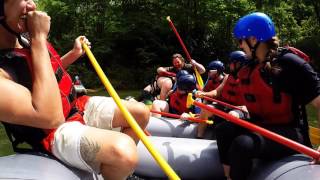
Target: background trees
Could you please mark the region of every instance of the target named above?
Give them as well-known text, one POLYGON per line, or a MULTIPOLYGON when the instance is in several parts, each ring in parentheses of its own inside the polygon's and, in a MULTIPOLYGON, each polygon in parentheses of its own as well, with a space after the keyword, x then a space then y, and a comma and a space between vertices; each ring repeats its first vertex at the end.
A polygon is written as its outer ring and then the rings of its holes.
MULTIPOLYGON (((165 17, 170 16, 178 30, 193 58, 206 65, 213 59, 218 58, 225 62, 229 53, 237 48, 232 36, 232 31, 234 24, 238 18, 250 12, 261 11, 271 16, 276 25, 278 34, 283 44, 288 44, 299 48, 311 56, 316 69, 320 68, 320 2, 316 0, 231 0, 225 1, 219 0, 90 0, 42 0, 37 2, 40 9, 44 9, 52 18, 50 41, 57 47, 61 55, 72 47, 74 39, 79 35, 86 35, 92 43, 92 50, 100 64, 115 87, 119 89, 141 89, 155 74, 155 67, 170 65, 170 55, 176 52, 184 54, 165 17)), ((70 68, 70 74, 79 74, 82 80, 89 87, 99 87, 99 81, 87 60, 83 58, 70 68)))

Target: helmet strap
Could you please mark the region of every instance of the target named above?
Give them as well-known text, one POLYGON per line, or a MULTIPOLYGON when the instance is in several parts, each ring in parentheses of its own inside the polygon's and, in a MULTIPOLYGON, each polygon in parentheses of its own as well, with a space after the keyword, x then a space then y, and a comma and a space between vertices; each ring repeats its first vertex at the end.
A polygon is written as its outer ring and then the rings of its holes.
POLYGON ((5 21, 5 18, 1 19, 0 20, 0 24, 9 32, 17 37, 18 39, 19 44, 25 48, 28 48, 30 46, 28 40, 26 38, 22 38, 21 34, 18 33, 11 29, 5 21))
POLYGON ((256 59, 257 57, 256 55, 256 51, 259 45, 260 45, 260 41, 258 41, 253 47, 251 44, 248 39, 245 39, 246 42, 251 51, 252 55, 252 59, 256 59))

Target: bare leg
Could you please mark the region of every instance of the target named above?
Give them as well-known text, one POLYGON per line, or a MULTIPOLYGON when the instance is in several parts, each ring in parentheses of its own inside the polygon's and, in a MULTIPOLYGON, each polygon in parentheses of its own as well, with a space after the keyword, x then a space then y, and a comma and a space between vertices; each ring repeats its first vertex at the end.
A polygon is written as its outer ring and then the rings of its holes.
MULTIPOLYGON (((152 108, 151 109, 155 111, 162 112, 169 112, 169 106, 167 102, 162 100, 155 100, 152 105, 152 108)), ((156 113, 152 113, 152 116, 155 117, 160 118, 161 116, 161 115, 156 113)))
POLYGON ((228 179, 226 180, 231 180, 230 175, 230 166, 228 165, 223 164, 224 173, 226 178, 228 179))
POLYGON ((126 179, 126 177, 132 173, 137 164, 138 160, 137 153, 137 149, 135 144, 133 140, 128 136, 122 133, 117 132, 113 131, 100 129, 92 127, 89 127, 84 133, 81 139, 80 144, 80 152, 82 157, 88 165, 95 169, 100 167, 101 173, 104 179, 121 180, 126 179))
POLYGON ((172 81, 170 78, 164 77, 159 77, 157 81, 158 85, 160 88, 161 89, 160 94, 160 100, 166 100, 168 92, 171 90, 172 86, 173 86, 172 81))
MULTIPOLYGON (((207 127, 207 124, 205 123, 199 123, 197 129, 197 138, 203 138, 207 127)), ((209 119, 207 118, 213 114, 208 111, 203 109, 202 111, 201 109, 200 117, 198 118, 203 119, 209 119)))
MULTIPOLYGON (((122 102, 127 108, 137 122, 141 128, 142 129, 144 130, 148 123, 150 116, 150 112, 147 106, 146 107, 143 103, 131 101, 122 101, 122 102)), ((132 129, 129 125, 123 114, 118 107, 115 109, 115 113, 112 121, 113 127, 122 127, 122 132, 128 135, 133 138, 136 143, 137 143, 139 139, 132 129)))

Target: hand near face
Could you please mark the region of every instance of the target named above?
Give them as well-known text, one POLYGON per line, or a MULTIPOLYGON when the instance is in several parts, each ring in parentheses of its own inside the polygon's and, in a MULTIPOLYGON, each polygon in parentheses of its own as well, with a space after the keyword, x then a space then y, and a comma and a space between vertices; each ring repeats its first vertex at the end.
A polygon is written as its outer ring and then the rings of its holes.
POLYGON ((47 40, 45 39, 47 39, 50 28, 50 16, 48 16, 45 12, 37 11, 31 11, 27 13, 27 27, 30 34, 31 39, 37 39, 39 38, 47 40))

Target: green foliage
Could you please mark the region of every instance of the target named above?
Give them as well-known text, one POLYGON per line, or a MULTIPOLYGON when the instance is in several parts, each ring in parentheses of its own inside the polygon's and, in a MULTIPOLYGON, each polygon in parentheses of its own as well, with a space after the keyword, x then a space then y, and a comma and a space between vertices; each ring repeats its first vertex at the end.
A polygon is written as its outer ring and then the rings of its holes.
MULTIPOLYGON (((143 87, 155 73, 156 66, 167 66, 171 64, 170 55, 176 52, 183 53, 181 46, 168 24, 165 17, 170 16, 193 58, 206 65, 216 57, 226 62, 228 53, 238 48, 233 39, 232 31, 235 23, 240 17, 250 12, 259 11, 265 12, 271 16, 276 25, 277 31, 283 45, 288 44, 301 48, 315 60, 320 55, 319 44, 320 25, 319 14, 320 3, 314 0, 288 0, 284 1, 274 0, 232 0, 228 1, 222 0, 186 0, 182 1, 166 0, 99 0, 82 1, 78 0, 44 0, 38 2, 40 8, 45 10, 52 18, 50 39, 62 55, 72 47, 73 41, 78 35, 85 35, 91 40, 93 53, 100 64, 116 87, 125 88, 143 87)), ((79 74, 90 87, 101 85, 86 61, 85 63, 76 64, 82 67, 74 67, 69 71, 73 74, 79 74), (85 75, 80 74, 85 71, 85 75)), ((320 68, 319 63, 315 61, 315 66, 320 68)))

